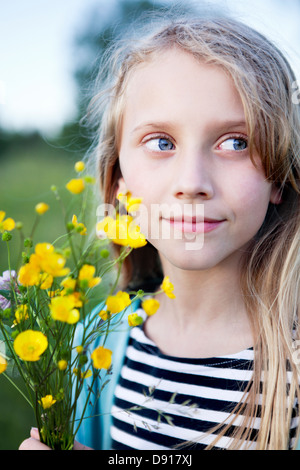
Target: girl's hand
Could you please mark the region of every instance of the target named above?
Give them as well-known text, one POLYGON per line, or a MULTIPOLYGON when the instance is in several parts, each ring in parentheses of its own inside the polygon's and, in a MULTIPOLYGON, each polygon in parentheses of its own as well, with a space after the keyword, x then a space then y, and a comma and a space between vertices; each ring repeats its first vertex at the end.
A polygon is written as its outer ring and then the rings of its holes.
MULTIPOLYGON (((52 450, 51 448, 40 442, 39 433, 37 428, 32 428, 30 432, 30 438, 27 439, 23 441, 19 447, 19 450, 52 450)), ((73 450, 94 450, 90 448, 79 443, 79 442, 75 441, 74 444, 73 450)))
POLYGON ((19 447, 19 450, 51 450, 49 447, 44 444, 40 442, 39 433, 37 428, 31 428, 30 434, 30 438, 27 439, 23 441, 19 447))

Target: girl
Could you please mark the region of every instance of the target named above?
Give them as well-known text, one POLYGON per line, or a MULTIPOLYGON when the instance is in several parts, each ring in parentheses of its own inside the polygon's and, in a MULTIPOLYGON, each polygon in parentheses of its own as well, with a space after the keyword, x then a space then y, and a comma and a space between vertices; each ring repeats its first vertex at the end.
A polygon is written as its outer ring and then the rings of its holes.
MULTIPOLYGON (((143 200, 144 214, 141 218, 141 230, 147 233, 148 245, 133 252, 123 276, 129 286, 156 289, 164 275, 168 275, 174 286, 175 298, 159 295, 160 307, 155 315, 147 318, 142 326, 121 333, 114 338, 114 373, 95 410, 87 410, 94 418, 84 420, 78 436, 79 441, 94 448, 113 449, 203 449, 296 449, 299 430, 299 363, 297 351, 299 344, 298 316, 299 312, 300 168, 300 130, 299 107, 293 100, 294 75, 287 61, 274 45, 260 34, 237 21, 223 18, 184 19, 162 22, 149 33, 108 55, 112 67, 106 100, 99 93, 94 102, 94 109, 102 113, 99 143, 96 150, 99 168, 99 176, 105 202, 115 203, 117 193, 129 191, 143 200)), ((22 448, 40 446, 33 438, 22 443, 22 448)))

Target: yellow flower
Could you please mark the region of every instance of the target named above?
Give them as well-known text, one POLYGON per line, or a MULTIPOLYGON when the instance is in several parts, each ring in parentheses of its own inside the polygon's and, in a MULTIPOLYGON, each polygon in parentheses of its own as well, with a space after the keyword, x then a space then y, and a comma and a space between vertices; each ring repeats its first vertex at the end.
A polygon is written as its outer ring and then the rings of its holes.
POLYGON ((170 276, 165 276, 161 285, 162 286, 160 286, 165 293, 169 298, 175 298, 175 296, 173 292, 174 288, 173 284, 170 282, 169 277, 170 276))
POLYGON ((45 409, 49 409, 57 400, 54 399, 52 395, 47 395, 44 397, 42 397, 40 402, 44 410, 45 409))
MULTIPOLYGON (((78 308, 82 307, 83 303, 83 301, 81 299, 81 293, 79 292, 72 292, 74 293, 67 294, 67 297, 73 302, 73 306, 77 308, 78 308)), ((62 291, 61 295, 64 295, 64 291, 62 291)))
POLYGON ((128 316, 128 322, 129 326, 133 327, 136 326, 141 325, 139 324, 143 323, 143 318, 136 313, 134 313, 129 315, 128 316))
POLYGON ((7 362, 5 358, 0 355, 0 374, 4 372, 5 372, 5 371, 7 367, 7 362))
POLYGON ((83 346, 79 345, 81 346, 78 346, 75 348, 78 354, 81 354, 82 353, 84 349, 83 346))
POLYGON ((93 359, 93 364, 94 368, 99 369, 107 369, 110 367, 112 360, 112 351, 101 346, 99 346, 99 347, 95 349, 91 355, 92 361, 93 359))
POLYGON ((101 282, 101 278, 99 277, 94 277, 95 271, 95 267, 91 265, 86 264, 81 267, 81 268, 79 272, 79 276, 78 277, 79 281, 82 281, 87 283, 88 287, 92 288, 93 287, 97 285, 101 282))
POLYGON ((5 231, 12 231, 15 227, 15 221, 11 218, 4 219, 6 214, 4 211, 0 211, 0 232, 2 233, 5 231))
POLYGON ((46 336, 42 332, 38 331, 30 330, 26 330, 26 331, 19 333, 17 337, 15 338, 13 346, 16 353, 22 360, 27 361, 34 362, 39 360, 41 355, 44 353, 48 346, 48 341, 46 336))
POLYGON ((59 360, 58 363, 58 369, 62 371, 66 370, 68 364, 67 361, 62 359, 63 360, 59 360))
POLYGON ((81 379, 85 379, 91 377, 92 375, 92 371, 90 370, 84 371, 80 371, 80 369, 76 368, 74 368, 73 371, 74 374, 81 379))
POLYGON ((106 321, 109 317, 110 315, 108 311, 106 310, 101 310, 98 314, 103 321, 106 321))
POLYGON ((69 296, 65 296, 61 297, 56 297, 52 298, 49 306, 52 318, 56 320, 70 324, 73 324, 78 322, 80 315, 79 311, 74 308, 74 300, 69 296))
POLYGON ((158 300, 152 298, 150 299, 145 299, 142 303, 142 307, 145 312, 148 316, 155 314, 158 309, 160 305, 158 300))
POLYGON ((105 217, 101 220, 101 221, 97 223, 96 228, 97 233, 100 239, 101 238, 106 238, 106 237, 112 240, 116 237, 116 220, 109 216, 105 217))
POLYGON ((133 222, 130 222, 128 228, 128 232, 127 245, 132 248, 139 248, 145 246, 147 243, 145 236, 145 235, 140 232, 140 227, 133 222))
POLYGON ((74 291, 76 286, 76 279, 74 279, 71 277, 66 277, 66 278, 62 280, 60 284, 64 289, 66 291, 74 291))
POLYGON ((128 306, 129 306, 131 302, 129 294, 125 292, 119 291, 116 295, 112 296, 108 296, 106 302, 107 308, 112 314, 117 313, 123 310, 128 306))
POLYGON ((49 210, 49 205, 45 203, 41 202, 42 203, 38 203, 35 207, 35 211, 40 215, 42 215, 49 210))
POLYGON ((75 163, 74 167, 76 172, 79 172, 77 173, 84 171, 85 167, 85 165, 83 161, 79 161, 75 163))
POLYGON ((52 286, 53 282, 53 276, 49 274, 45 273, 44 273, 40 275, 40 284, 41 282, 40 288, 44 290, 47 289, 48 289, 52 286))
POLYGON ((72 219, 72 223, 74 226, 76 230, 81 235, 85 235, 87 234, 87 230, 84 224, 78 222, 77 217, 76 215, 73 215, 72 219))
POLYGON ((46 243, 38 243, 35 248, 35 252, 30 257, 29 263, 37 269, 41 271, 49 274, 54 277, 60 277, 64 276, 68 274, 70 270, 69 268, 65 268, 66 259, 60 254, 55 251, 53 245, 46 243))
POLYGON ((35 248, 35 252, 31 255, 28 263, 20 268, 18 275, 19 283, 25 286, 41 285, 42 290, 50 288, 53 282, 53 277, 61 277, 67 275, 71 269, 65 267, 66 259, 60 254, 55 251, 53 245, 46 243, 38 243, 35 248), (46 273, 42 275, 41 273, 46 273))
POLYGON ((147 244, 146 238, 140 231, 140 227, 135 224, 134 220, 131 216, 127 215, 122 215, 114 219, 109 216, 105 217, 102 221, 97 224, 96 229, 97 233, 100 238, 104 236, 108 238, 116 244, 124 246, 128 246, 132 248, 138 248, 143 246, 147 244))
POLYGON ((24 304, 18 307, 15 312, 15 317, 14 324, 18 324, 22 321, 29 318, 28 311, 28 306, 24 304))
POLYGON ((89 368, 89 370, 81 372, 81 377, 82 379, 86 379, 92 376, 92 372, 89 368))
POLYGON ((40 282, 40 273, 39 268, 29 263, 27 263, 27 264, 21 267, 18 274, 18 281, 21 285, 26 286, 31 286, 38 285, 40 282))
POLYGON ((142 201, 142 198, 133 198, 131 192, 128 191, 127 193, 123 194, 124 193, 119 193, 117 197, 117 198, 125 207, 128 213, 132 213, 138 211, 140 205, 142 201))
POLYGON ((80 178, 70 180, 67 184, 66 187, 72 194, 79 194, 84 191, 85 185, 84 180, 80 178))

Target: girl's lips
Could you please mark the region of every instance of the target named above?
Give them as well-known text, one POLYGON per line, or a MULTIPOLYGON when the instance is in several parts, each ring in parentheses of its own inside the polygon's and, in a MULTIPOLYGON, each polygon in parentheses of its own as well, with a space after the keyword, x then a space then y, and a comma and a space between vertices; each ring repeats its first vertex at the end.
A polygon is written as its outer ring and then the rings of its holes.
POLYGON ((225 219, 219 220, 206 218, 206 219, 197 221, 195 218, 187 218, 185 219, 164 219, 175 229, 185 233, 206 233, 210 232, 214 230, 220 226, 225 222, 225 219))

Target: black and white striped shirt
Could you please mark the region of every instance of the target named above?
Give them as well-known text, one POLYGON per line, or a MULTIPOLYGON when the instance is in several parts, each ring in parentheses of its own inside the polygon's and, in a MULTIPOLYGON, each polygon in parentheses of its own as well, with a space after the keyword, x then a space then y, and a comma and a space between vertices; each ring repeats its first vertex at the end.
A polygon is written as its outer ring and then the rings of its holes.
MULTIPOLYGON (((113 449, 167 450, 191 440, 191 444, 184 445, 184 449, 202 450, 217 436, 207 432, 219 423, 223 423, 240 400, 252 374, 254 349, 248 349, 236 354, 206 359, 189 359, 164 355, 154 343, 144 335, 143 326, 132 328, 119 383, 116 388, 114 404, 112 409, 113 423, 111 430, 113 449)), ((227 448, 231 440, 230 436, 223 436, 218 443, 219 448, 227 448)), ((253 440, 260 423, 257 417, 253 432, 253 440)))
MULTIPOLYGON (((163 354, 155 344, 144 334, 143 325, 132 329, 119 382, 116 388, 112 411, 113 421, 111 429, 112 445, 113 450, 172 450, 176 446, 184 444, 183 450, 202 450, 216 438, 216 434, 209 432, 213 427, 228 420, 231 412, 240 401, 252 376, 254 353, 252 348, 230 355, 205 359, 173 357, 163 354)), ((228 449, 233 429, 229 428, 228 432, 216 444, 215 449, 228 449)), ((255 440, 260 424, 260 419, 258 416, 253 424, 250 448, 255 449, 255 440)), ((299 419, 295 412, 291 425, 291 444, 295 434, 299 419)), ((241 423, 242 417, 238 417, 233 424, 237 426, 241 423)))

